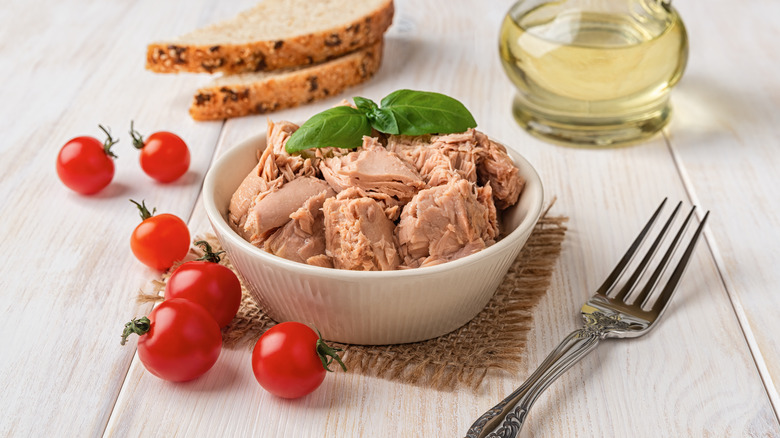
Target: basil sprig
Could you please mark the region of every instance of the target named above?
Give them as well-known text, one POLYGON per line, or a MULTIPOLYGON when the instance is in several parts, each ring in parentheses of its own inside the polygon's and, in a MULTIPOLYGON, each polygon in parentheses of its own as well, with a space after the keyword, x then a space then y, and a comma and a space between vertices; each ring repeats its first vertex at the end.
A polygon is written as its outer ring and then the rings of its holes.
POLYGON ((472 115, 460 101, 439 93, 403 89, 395 91, 381 100, 381 107, 369 99, 355 96, 354 101, 357 108, 346 106, 335 107, 317 114, 305 122, 287 141, 285 148, 288 153, 295 153, 311 148, 334 147, 353 149, 362 145, 362 136, 371 135, 371 128, 383 133, 404 135, 445 134, 462 132, 477 125, 472 115))

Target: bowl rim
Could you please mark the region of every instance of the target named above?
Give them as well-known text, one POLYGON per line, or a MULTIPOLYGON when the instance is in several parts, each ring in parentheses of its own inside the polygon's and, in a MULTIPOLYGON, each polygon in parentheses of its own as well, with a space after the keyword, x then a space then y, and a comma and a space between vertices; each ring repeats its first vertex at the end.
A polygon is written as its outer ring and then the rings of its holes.
POLYGON ((521 195, 527 191, 529 186, 538 191, 538 202, 531 205, 527 215, 515 229, 494 244, 474 254, 438 265, 408 269, 385 271, 357 271, 320 267, 292 261, 266 252, 244 239, 232 229, 217 207, 214 198, 218 170, 225 166, 235 156, 245 153, 244 149, 261 142, 265 142, 267 133, 263 132, 247 138, 230 148, 219 156, 210 167, 205 177, 202 191, 205 210, 212 227, 217 228, 217 234, 244 250, 266 262, 284 269, 296 271, 301 274, 348 280, 373 279, 379 280, 434 275, 465 267, 480 262, 484 259, 507 249, 519 240, 527 229, 533 227, 541 216, 544 199, 544 189, 538 173, 526 158, 516 150, 505 143, 493 138, 491 140, 506 147, 515 165, 522 169, 522 173, 526 178, 526 184, 521 195))

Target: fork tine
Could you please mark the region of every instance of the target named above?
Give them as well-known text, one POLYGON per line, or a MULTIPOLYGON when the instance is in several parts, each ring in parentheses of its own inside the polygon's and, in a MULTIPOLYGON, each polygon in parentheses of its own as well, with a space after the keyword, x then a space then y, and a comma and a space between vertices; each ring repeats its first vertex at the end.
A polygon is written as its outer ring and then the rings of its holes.
POLYGON ((630 278, 614 298, 616 300, 623 300, 624 302, 639 280, 644 273, 651 260, 654 256, 663 240, 668 232, 672 223, 680 210, 683 202, 679 202, 660 232, 630 278))
POLYGON ((684 253, 666 285, 656 301, 652 309, 656 314, 657 319, 665 309, 678 285, 681 278, 689 264, 693 251, 698 241, 709 215, 709 211, 707 211, 702 219, 684 253))
POLYGON ((597 289, 596 293, 606 295, 615 284, 631 261, 652 227, 664 206, 668 198, 664 198, 661 203, 642 230, 613 270, 608 276, 603 284, 597 289))
POLYGON ((661 276, 665 270, 686 230, 691 219, 697 207, 693 206, 684 221, 658 265, 648 280, 645 286, 637 297, 636 299, 636 303, 641 303, 640 306, 643 307, 649 302, 650 295, 656 286, 661 276))

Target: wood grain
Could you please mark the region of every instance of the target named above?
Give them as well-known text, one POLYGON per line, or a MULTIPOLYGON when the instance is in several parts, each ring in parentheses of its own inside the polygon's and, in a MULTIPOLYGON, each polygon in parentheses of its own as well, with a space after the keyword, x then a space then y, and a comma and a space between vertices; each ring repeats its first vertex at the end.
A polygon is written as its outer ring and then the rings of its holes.
POLYGON ((4 317, 0 323, 0 382, 6 394, 0 402, 0 436, 195 436, 278 437, 375 436, 379 437, 462 436, 473 420, 515 388, 568 332, 578 327, 578 307, 603 278, 660 200, 666 196, 714 210, 706 244, 701 245, 672 305, 658 329, 638 340, 606 342, 544 392, 531 414, 524 436, 581 437, 779 436, 780 424, 770 401, 779 381, 776 310, 780 304, 771 287, 776 281, 779 206, 772 191, 778 133, 778 54, 769 36, 777 33, 776 6, 765 0, 742 5, 735 25, 733 3, 678 4, 691 32, 692 52, 688 74, 673 95, 677 111, 666 135, 632 148, 587 151, 550 145, 530 137, 512 121, 510 109, 513 90, 497 59, 497 29, 512 1, 396 1, 396 18, 387 38, 385 63, 373 80, 338 97, 269 116, 299 122, 353 94, 377 100, 397 88, 427 89, 452 95, 469 106, 483 131, 519 150, 540 172, 548 198, 558 197, 553 213, 570 216, 570 229, 551 290, 538 307, 523 371, 515 376, 492 374, 479 391, 442 392, 344 373, 330 374, 319 391, 299 400, 283 401, 261 390, 252 377, 249 350, 225 350, 213 370, 194 382, 174 385, 152 377, 134 356, 132 346, 119 348, 119 334, 125 320, 148 311, 132 302, 137 291, 156 275, 133 260, 127 240, 138 219, 127 198, 143 198, 160 209, 187 218, 193 234, 210 230, 198 193, 211 159, 265 128, 266 115, 211 123, 193 123, 186 112, 193 91, 209 78, 194 75, 160 76, 143 71, 144 44, 191 30, 253 4, 253 0, 224 3, 208 1, 59 2, 39 1, 31 15, 28 2, 9 1, 0 10, 0 77, 7 85, 0 113, 0 176, 0 234, 14 255, 0 266, 0 289, 4 317), (115 182, 101 195, 86 198, 66 191, 53 171, 57 150, 69 137, 97 133, 97 123, 106 123, 122 136, 115 182), (164 129, 180 133, 191 147, 194 165, 183 181, 162 187, 142 174, 125 132, 131 118, 144 131, 164 129))
POLYGON ((716 212, 711 230, 712 249, 733 305, 752 347, 776 411, 780 415, 780 320, 777 316, 780 302, 777 286, 780 282, 780 200, 777 171, 780 166, 780 75, 780 58, 772 54, 776 46, 762 35, 780 35, 780 26, 771 18, 780 14, 780 4, 761 0, 735 14, 728 13, 732 4, 720 0, 704 7, 693 2, 679 5, 682 16, 699 17, 688 24, 692 49, 688 71, 676 94, 677 116, 670 130, 669 140, 686 180, 686 188, 694 199, 716 212))
MULTIPOLYGON (((351 93, 377 99, 397 87, 424 88, 451 94, 466 102, 485 131, 518 147, 538 167, 550 193, 560 196, 555 209, 572 217, 572 233, 554 288, 540 308, 536 332, 528 358, 526 375, 567 332, 576 328, 578 307, 614 262, 657 203, 665 196, 687 200, 686 192, 665 142, 660 138, 640 147, 603 151, 566 149, 544 144, 527 136, 514 124, 509 113, 511 90, 492 51, 495 34, 474 30, 476 38, 455 39, 471 20, 487 23, 485 29, 496 29, 506 5, 474 17, 474 8, 447 8, 447 20, 426 22, 430 14, 399 2, 396 22, 388 37, 387 60, 402 58, 417 68, 397 70, 392 61, 384 66, 375 80, 351 93)), ((632 342, 611 342, 574 369, 543 396, 528 426, 531 436, 615 436, 625 433, 643 436, 719 435, 724 429, 744 436, 778 428, 766 396, 711 258, 703 245, 680 296, 661 329, 644 339, 632 342), (730 366, 722 366, 722 357, 729 357, 730 366), (699 389, 707 384, 719 389, 699 389)), ((198 407, 191 404, 202 401, 201 390, 218 385, 216 376, 195 383, 197 397, 186 393, 168 394, 158 407, 138 408, 141 394, 159 392, 161 383, 136 367, 128 374, 134 391, 123 392, 106 433, 110 436, 141 434, 139 418, 161 418, 160 406, 187 404, 187 408, 163 416, 178 415, 171 423, 182 424, 189 418, 198 418, 197 432, 206 436, 217 433, 239 436, 460 436, 474 419, 519 384, 523 377, 495 376, 477 395, 467 392, 441 393, 348 374, 332 374, 321 389, 305 399, 289 402, 271 398, 254 384, 248 365, 249 351, 230 352, 228 363, 219 362, 213 374, 239 366, 232 397, 242 401, 228 411, 209 401, 198 407), (268 422, 257 427, 258 417, 268 422)), ((228 121, 216 155, 262 128, 262 117, 228 121)), ((272 114, 272 118, 300 121, 338 101, 272 114)), ((191 228, 208 227, 202 212, 196 208, 191 228)), ((444 3, 432 3, 428 12, 445 7, 444 3)), ((172 425, 161 434, 176 434, 172 425)))
POLYGON ((209 7, 203 2, 192 2, 193 9, 183 9, 174 23, 168 17, 173 11, 163 7, 158 14, 150 14, 153 2, 79 2, 12 2, 3 4, 2 69, 4 105, 0 108, 2 199, 0 206, 0 234, 8 254, 0 269, 3 317, 0 323, 0 384, 4 390, 0 436, 101 436, 134 353, 132 345, 121 349, 118 342, 124 321, 149 310, 137 307, 132 298, 154 273, 135 261, 129 249, 129 235, 140 219, 127 198, 143 199, 160 210, 188 219, 199 192, 200 182, 210 162, 221 124, 195 124, 180 112, 172 99, 195 86, 194 77, 171 81, 143 72, 143 46, 158 27, 180 32, 200 24, 199 6, 209 7), (122 138, 116 149, 116 177, 107 190, 88 198, 71 192, 58 181, 54 168, 58 149, 70 138, 80 135, 102 136, 96 124, 104 123, 122 138), (191 170, 177 183, 162 187, 142 173, 127 133, 131 119, 148 134, 159 128, 181 133, 192 149, 191 170))

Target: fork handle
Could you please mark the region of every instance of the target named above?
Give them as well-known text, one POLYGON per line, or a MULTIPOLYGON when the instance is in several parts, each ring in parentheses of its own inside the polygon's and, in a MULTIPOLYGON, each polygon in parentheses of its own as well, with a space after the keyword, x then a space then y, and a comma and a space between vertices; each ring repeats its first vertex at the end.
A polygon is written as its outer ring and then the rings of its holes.
POLYGON ((523 426, 529 410, 540 394, 561 375, 582 358, 595 349, 603 337, 603 333, 590 327, 584 327, 569 334, 547 357, 528 379, 517 389, 497 405, 483 415, 474 423, 466 434, 466 438, 516 438, 523 426))

